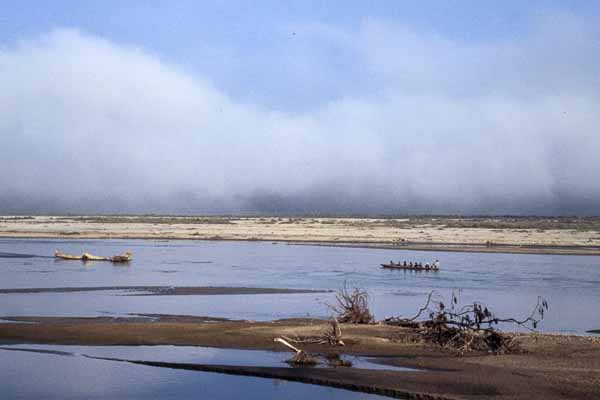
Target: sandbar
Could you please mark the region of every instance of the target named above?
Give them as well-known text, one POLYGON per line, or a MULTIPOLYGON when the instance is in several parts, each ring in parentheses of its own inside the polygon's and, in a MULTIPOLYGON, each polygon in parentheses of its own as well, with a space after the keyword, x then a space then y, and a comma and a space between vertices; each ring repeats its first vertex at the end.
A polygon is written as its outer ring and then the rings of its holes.
MULTIPOLYGON (((600 339, 580 336, 540 334, 519 334, 516 338, 524 351, 516 354, 495 355, 476 353, 460 356, 453 352, 435 345, 414 343, 404 340, 406 328, 381 325, 363 325, 341 324, 345 347, 313 344, 302 345, 303 349, 316 354, 337 353, 366 356, 384 356, 386 364, 421 369, 416 371, 368 370, 349 368, 279 368, 145 362, 141 359, 132 361, 156 367, 175 368, 282 379, 344 388, 402 398, 429 399, 591 399, 600 397, 600 339)), ((142 321, 131 319, 109 320, 105 318, 26 317, 30 323, 0 324, 0 344, 28 343, 78 345, 177 345, 286 351, 272 340, 282 335, 291 337, 317 335, 327 328, 327 321, 315 319, 289 319, 264 322, 209 320, 172 316, 158 317, 142 321)))
POLYGON ((600 255, 600 217, 466 217, 438 216, 378 217, 258 217, 222 216, 0 216, 0 237, 15 238, 130 239, 175 240, 191 239, 205 240, 267 241, 277 243, 365 247, 412 250, 582 255, 600 255))

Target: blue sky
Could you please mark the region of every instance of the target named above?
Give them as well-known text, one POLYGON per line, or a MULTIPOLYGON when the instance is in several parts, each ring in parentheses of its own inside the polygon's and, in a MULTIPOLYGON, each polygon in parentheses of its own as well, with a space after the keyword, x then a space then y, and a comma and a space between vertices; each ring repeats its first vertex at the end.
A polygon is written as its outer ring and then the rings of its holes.
POLYGON ((0 20, 0 147, 7 149, 0 174, 0 212, 194 212, 489 213, 513 214, 600 213, 600 157, 600 113, 596 110, 600 100, 600 3, 579 1, 516 1, 326 2, 64 1, 44 2, 4 2, 0 20), (19 182, 9 171, 20 171, 19 182))
POLYGON ((209 76, 224 90, 237 97, 251 96, 251 101, 265 101, 272 107, 302 107, 337 96, 346 90, 361 72, 355 58, 331 44, 321 43, 321 51, 343 60, 344 68, 334 65, 337 73, 333 83, 329 75, 324 83, 291 71, 286 81, 272 81, 273 72, 285 72, 290 66, 281 61, 287 51, 293 51, 304 43, 305 28, 319 24, 350 32, 357 31, 364 22, 371 19, 387 21, 409 27, 418 32, 471 43, 508 40, 527 34, 538 19, 548 15, 566 13, 596 20, 600 14, 600 3, 591 1, 568 1, 546 0, 493 2, 489 1, 420 1, 416 2, 386 1, 367 2, 359 1, 128 1, 62 1, 44 2, 26 1, 4 2, 0 20, 0 38, 6 43, 42 34, 57 28, 72 28, 119 43, 140 47, 193 72, 209 76), (312 95, 301 91, 296 87, 310 85, 312 95))
POLYGON ((416 2, 380 1, 375 2, 349 1, 338 2, 330 1, 158 1, 54 1, 50 3, 28 0, 3 3, 0 31, 5 39, 40 33, 58 27, 75 27, 119 41, 123 40, 144 45, 172 55, 199 40, 218 43, 223 45, 261 47, 256 39, 273 40, 279 30, 295 23, 318 22, 350 28, 366 18, 393 19, 421 30, 433 31, 453 37, 474 40, 483 37, 497 37, 510 36, 527 30, 532 18, 542 15, 563 12, 592 16, 598 14, 600 5, 594 1, 534 0, 525 2, 512 0, 499 2, 468 0, 460 1, 422 1, 416 2))

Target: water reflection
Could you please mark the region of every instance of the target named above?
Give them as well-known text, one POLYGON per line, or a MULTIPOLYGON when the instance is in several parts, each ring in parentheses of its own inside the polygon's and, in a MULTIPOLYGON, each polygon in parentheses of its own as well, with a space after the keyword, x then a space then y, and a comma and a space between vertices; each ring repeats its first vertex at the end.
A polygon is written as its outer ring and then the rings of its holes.
POLYGON ((271 398, 286 399, 303 399, 308 398, 331 399, 377 399, 382 397, 326 387, 274 380, 154 367, 96 359, 74 355, 79 351, 99 353, 128 353, 139 356, 140 351, 147 353, 155 353, 154 357, 179 357, 195 359, 189 348, 179 349, 171 347, 164 349, 90 348, 79 346, 7 346, 21 351, 0 350, 3 362, 0 366, 0 380, 3 384, 3 398, 18 399, 85 399, 100 398, 123 399, 174 399, 191 398, 230 399, 234 398, 259 399, 271 398), (72 351, 64 352, 65 347, 72 351))
MULTIPOLYGON (((9 351, 21 351, 45 354, 53 354, 69 356, 83 356, 93 358, 111 358, 123 360, 154 361, 173 363, 204 364, 239 366, 281 367, 287 368, 291 366, 285 361, 290 358, 291 354, 284 352, 214 348, 197 346, 178 346, 166 345, 144 346, 91 346, 22 344, 14 345, 0 346, 0 350, 9 351)), ((395 366, 377 362, 377 358, 341 355, 343 360, 350 361, 353 368, 377 370, 417 371, 413 369, 395 366)), ((319 367, 328 368, 330 367, 325 359, 314 354, 320 361, 319 367)))

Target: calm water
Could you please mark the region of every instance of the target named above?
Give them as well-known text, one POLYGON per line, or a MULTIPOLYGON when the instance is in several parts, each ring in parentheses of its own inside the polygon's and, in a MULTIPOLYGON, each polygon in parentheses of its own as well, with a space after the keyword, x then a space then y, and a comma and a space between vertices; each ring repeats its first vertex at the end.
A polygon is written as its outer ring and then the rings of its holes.
MULTIPOLYGON (((550 311, 541 326, 541 330, 580 333, 600 327, 600 257, 461 253, 403 251, 288 245, 259 242, 153 241, 129 240, 35 240, 1 239, 0 244, 0 288, 157 285, 188 286, 237 286, 324 289, 338 289, 346 281, 351 286, 358 286, 370 292, 372 306, 377 318, 395 315, 411 316, 425 300, 430 290, 448 298, 453 290, 460 290, 463 302, 481 300, 500 316, 525 317, 541 295, 550 303, 550 311), (128 266, 97 263, 85 265, 78 261, 61 261, 49 257, 56 248, 73 254, 87 251, 101 255, 114 255, 130 249, 134 254, 134 261, 128 266), (380 263, 394 259, 430 261, 440 258, 442 270, 438 272, 389 271, 379 268, 380 263), (24 259, 4 253, 37 256, 24 259)), ((329 312, 325 303, 334 301, 331 293, 315 294, 202 296, 124 296, 122 292, 100 292, 19 294, 0 294, 0 316, 29 315, 83 316, 149 313, 204 315, 257 320, 301 316, 327 316, 329 312)))
MULTIPOLYGON (((250 366, 292 368, 286 361, 294 354, 286 351, 281 352, 254 350, 226 349, 195 346, 173 346, 169 345, 153 346, 89 346, 22 344, 14 345, 0 345, 0 351, 4 356, 7 351, 15 351, 31 353, 48 354, 67 356, 84 356, 89 357, 112 358, 127 360, 155 361, 173 363, 224 365, 233 366, 250 366)), ((388 365, 377 362, 378 358, 361 357, 344 355, 343 359, 352 363, 352 368, 359 369, 407 371, 419 371, 414 369, 388 365)), ((323 358, 319 358, 320 362, 315 368, 331 368, 323 358)))
MULTIPOLYGON (((161 345, 158 349, 146 348, 106 348, 74 346, 6 346, 13 349, 22 348, 67 352, 63 354, 8 350, 0 350, 0 381, 2 385, 2 399, 13 399, 175 399, 199 398, 220 400, 242 398, 251 400, 258 399, 377 399, 382 397, 326 387, 277 380, 235 376, 203 372, 168 369, 113 361, 93 359, 70 353, 74 351, 86 354, 121 356, 136 356, 145 355, 152 359, 179 358, 179 362, 212 361, 223 361, 226 351, 220 350, 186 348, 176 349, 161 345)), ((243 356, 235 355, 243 360, 243 356)))

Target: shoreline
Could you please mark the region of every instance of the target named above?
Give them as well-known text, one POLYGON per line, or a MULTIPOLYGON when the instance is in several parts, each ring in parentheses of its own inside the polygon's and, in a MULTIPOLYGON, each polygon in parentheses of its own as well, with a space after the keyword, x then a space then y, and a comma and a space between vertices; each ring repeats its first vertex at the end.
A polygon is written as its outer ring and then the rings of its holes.
POLYGON ((286 244, 331 247, 340 247, 374 249, 405 250, 439 252, 487 253, 520 254, 568 255, 595 256, 600 256, 600 247, 592 246, 546 246, 542 245, 534 246, 528 246, 513 244, 505 244, 489 246, 485 245, 473 244, 437 243, 404 243, 400 245, 393 245, 385 243, 377 244, 372 243, 350 242, 346 243, 324 242, 286 242, 286 244))
MULTIPOLYGON (((544 399, 575 398, 593 398, 600 395, 600 339, 565 335, 527 334, 515 334, 524 352, 499 355, 475 352, 460 356, 455 352, 433 345, 416 343, 405 340, 406 328, 383 325, 364 325, 340 324, 346 346, 308 344, 299 346, 312 354, 342 353, 348 355, 385 357, 384 364, 418 369, 419 371, 368 370, 352 368, 296 368, 225 366, 205 364, 158 363, 141 360, 123 360, 127 362, 135 361, 150 366, 244 375, 311 383, 396 397, 437 399, 446 398, 480 399, 485 398, 544 399)), ((182 316, 157 316, 151 320, 128 319, 110 320, 104 318, 28 317, 22 322, 0 324, 0 343, 9 344, 35 343, 40 344, 137 346, 142 345, 180 345, 276 351, 282 353, 282 359, 289 358, 290 353, 280 345, 273 342, 273 338, 284 335, 294 337, 321 334, 328 325, 327 320, 309 319, 290 319, 261 322, 220 320, 205 317, 189 318, 182 316)))
POLYGON ((591 246, 563 245, 559 246, 543 245, 497 244, 491 246, 483 244, 453 243, 407 243, 397 244, 384 242, 338 241, 315 241, 311 239, 303 240, 292 240, 267 238, 263 239, 255 238, 246 239, 242 238, 204 238, 173 236, 150 236, 144 235, 136 236, 112 234, 104 235, 75 235, 71 234, 35 235, 9 235, 4 232, 0 232, 0 239, 53 239, 90 240, 134 240, 157 241, 196 241, 219 242, 258 242, 287 245, 333 247, 338 248, 352 248, 419 251, 440 252, 477 253, 553 255, 586 256, 600 256, 600 246, 591 246))
POLYGON ((0 217, 0 238, 25 239, 82 239, 198 240, 205 241, 267 242, 290 245, 303 245, 426 251, 495 253, 570 255, 600 256, 600 218, 577 218, 449 217, 367 218, 257 217, 185 217, 151 216, 61 216, 0 217))

